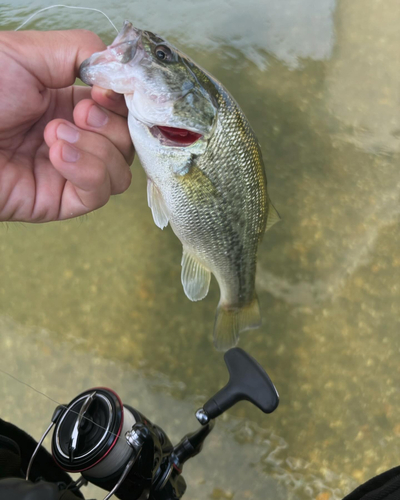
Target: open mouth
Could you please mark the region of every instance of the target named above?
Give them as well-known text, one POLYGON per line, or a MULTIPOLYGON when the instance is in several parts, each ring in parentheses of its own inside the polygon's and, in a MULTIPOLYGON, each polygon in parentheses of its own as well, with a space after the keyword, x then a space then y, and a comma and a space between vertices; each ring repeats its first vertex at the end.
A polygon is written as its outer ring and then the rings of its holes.
POLYGON ((194 143, 202 137, 202 135, 189 130, 179 128, 160 126, 153 126, 150 130, 153 136, 160 140, 161 143, 165 145, 182 147, 190 145, 194 143))

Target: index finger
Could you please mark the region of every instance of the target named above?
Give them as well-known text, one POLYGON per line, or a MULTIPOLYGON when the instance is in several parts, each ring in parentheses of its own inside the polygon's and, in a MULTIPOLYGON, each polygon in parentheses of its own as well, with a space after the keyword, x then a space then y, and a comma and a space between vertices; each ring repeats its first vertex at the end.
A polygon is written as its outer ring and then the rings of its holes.
POLYGON ((102 88, 97 86, 92 87, 91 95, 92 99, 96 102, 101 106, 115 113, 124 117, 128 117, 128 110, 125 103, 124 95, 116 93, 114 91, 102 88))

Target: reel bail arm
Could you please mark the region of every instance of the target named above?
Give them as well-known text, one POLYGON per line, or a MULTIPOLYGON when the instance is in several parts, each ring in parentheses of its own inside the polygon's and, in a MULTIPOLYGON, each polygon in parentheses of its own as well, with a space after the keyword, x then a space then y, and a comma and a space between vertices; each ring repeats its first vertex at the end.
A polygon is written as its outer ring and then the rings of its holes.
POLYGON ((27 481, 29 480, 29 476, 33 462, 44 440, 52 428, 57 422, 65 409, 65 405, 60 405, 56 407, 53 413, 50 424, 42 436, 37 445, 30 459, 27 469, 25 479, 27 481))

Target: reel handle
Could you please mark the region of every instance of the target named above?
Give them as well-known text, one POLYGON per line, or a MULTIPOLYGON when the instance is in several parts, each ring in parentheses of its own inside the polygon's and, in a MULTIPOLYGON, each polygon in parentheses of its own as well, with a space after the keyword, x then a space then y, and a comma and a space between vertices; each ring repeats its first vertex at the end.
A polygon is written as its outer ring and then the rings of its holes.
POLYGON ((229 382, 220 391, 207 401, 203 408, 197 411, 196 416, 200 423, 204 425, 220 415, 240 401, 245 400, 249 401, 265 413, 272 413, 277 407, 279 403, 279 395, 274 385, 266 372, 256 360, 240 348, 233 348, 225 353, 224 359, 228 369, 230 377, 229 382))

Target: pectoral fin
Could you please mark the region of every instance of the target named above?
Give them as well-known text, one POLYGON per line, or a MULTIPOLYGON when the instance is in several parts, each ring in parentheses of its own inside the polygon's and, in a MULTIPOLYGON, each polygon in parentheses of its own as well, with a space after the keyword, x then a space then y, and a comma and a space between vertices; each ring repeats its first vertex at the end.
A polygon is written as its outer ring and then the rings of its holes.
POLYGON ((162 229, 168 225, 168 217, 166 208, 165 203, 159 191, 152 181, 149 178, 147 181, 147 191, 148 205, 151 209, 154 221, 157 226, 162 229))
POLYGON ((268 206, 268 211, 267 222, 265 231, 269 230, 273 225, 281 220, 281 218, 279 214, 275 208, 270 200, 269 199, 268 206))
POLYGON ((190 253, 184 248, 181 264, 182 265, 181 278, 182 283, 185 293, 190 300, 195 301, 201 300, 207 295, 209 288, 211 276, 211 272, 207 269, 190 253))

